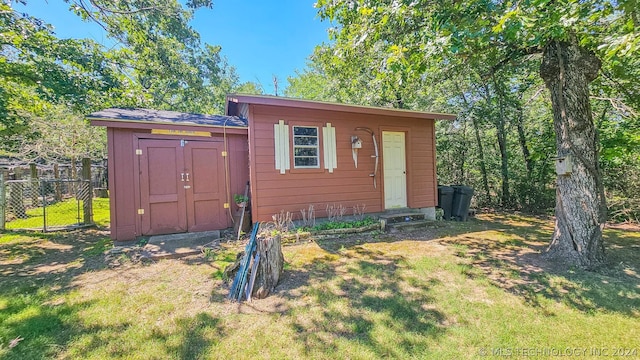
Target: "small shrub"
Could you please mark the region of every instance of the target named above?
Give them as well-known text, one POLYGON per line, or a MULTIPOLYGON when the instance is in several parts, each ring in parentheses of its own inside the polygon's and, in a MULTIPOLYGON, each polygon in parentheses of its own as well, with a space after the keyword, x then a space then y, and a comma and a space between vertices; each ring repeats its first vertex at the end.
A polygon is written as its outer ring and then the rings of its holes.
POLYGON ((313 232, 316 231, 330 230, 339 229, 343 229, 358 228, 367 226, 372 225, 377 223, 377 221, 370 217, 367 217, 361 220, 351 221, 341 221, 327 222, 319 224, 308 229, 313 232))
POLYGON ((359 205, 355 205, 353 208, 353 215, 356 220, 363 220, 365 217, 364 213, 366 208, 366 204, 363 204, 359 205))
POLYGON ((341 204, 337 206, 335 204, 333 205, 327 205, 326 208, 326 212, 329 222, 338 222, 342 221, 343 217, 346 212, 347 209, 341 204))
POLYGON ((281 210, 279 214, 274 214, 272 217, 275 230, 279 232, 287 232, 295 227, 292 220, 292 214, 287 211, 281 210))
POLYGON ((302 218, 301 225, 303 227, 311 227, 315 226, 316 221, 315 216, 314 205, 310 204, 312 205, 309 205, 308 209, 302 209, 300 210, 302 218))

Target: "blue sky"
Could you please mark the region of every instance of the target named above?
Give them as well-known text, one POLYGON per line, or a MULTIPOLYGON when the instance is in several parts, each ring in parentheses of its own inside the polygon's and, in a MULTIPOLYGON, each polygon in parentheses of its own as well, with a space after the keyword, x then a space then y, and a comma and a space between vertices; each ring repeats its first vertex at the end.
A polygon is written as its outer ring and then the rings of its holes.
MULTIPOLYGON (((305 67, 306 60, 311 54, 315 46, 328 41, 327 29, 331 24, 320 21, 313 6, 315 0, 285 0, 271 1, 249 0, 214 0, 213 9, 201 9, 197 11, 191 24, 201 35, 203 42, 222 46, 222 53, 231 65, 235 67, 242 81, 253 81, 261 84, 267 94, 274 94, 273 77, 277 75, 280 95, 287 84, 286 78, 305 67)), ((68 10, 68 4, 61 0, 28 0, 26 7, 18 4, 14 5, 15 10, 40 18, 54 26, 58 37, 91 38, 103 44, 109 44, 100 27, 94 24, 85 22, 68 10)))

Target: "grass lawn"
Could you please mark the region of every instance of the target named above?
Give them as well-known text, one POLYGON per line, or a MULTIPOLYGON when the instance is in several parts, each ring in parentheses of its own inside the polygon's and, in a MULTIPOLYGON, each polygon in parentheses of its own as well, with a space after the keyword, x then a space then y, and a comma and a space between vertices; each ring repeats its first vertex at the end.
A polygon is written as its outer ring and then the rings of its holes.
MULTIPOLYGON (((71 198, 46 207, 47 217, 47 227, 50 228, 60 226, 66 226, 80 224, 84 221, 82 202, 78 206, 78 202, 75 198, 71 198)), ((5 227, 8 229, 43 229, 44 213, 42 207, 26 210, 27 219, 15 219, 6 223, 5 227)), ((99 226, 108 226, 109 220, 109 198, 93 198, 93 211, 94 223, 99 226)))
POLYGON ((611 265, 594 273, 547 263, 538 256, 548 242, 553 227, 551 221, 526 216, 482 214, 466 223, 448 223, 414 232, 343 237, 283 247, 286 268, 275 295, 243 305, 224 301, 229 288, 221 279, 222 269, 233 260, 241 244, 225 247, 210 258, 199 256, 141 264, 121 258, 118 266, 107 266, 102 252, 111 246, 106 230, 40 234, 27 233, 3 234, 0 243, 0 358, 15 359, 66 358, 98 359, 111 358, 149 359, 262 358, 376 359, 381 357, 440 359, 507 357, 602 356, 640 358, 640 232, 616 228, 606 229, 606 246, 611 265))

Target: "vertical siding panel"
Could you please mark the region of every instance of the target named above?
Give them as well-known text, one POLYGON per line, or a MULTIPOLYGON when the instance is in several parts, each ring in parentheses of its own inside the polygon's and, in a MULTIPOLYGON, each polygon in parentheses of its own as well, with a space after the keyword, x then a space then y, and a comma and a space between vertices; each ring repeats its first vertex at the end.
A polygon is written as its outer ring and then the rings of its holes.
POLYGON ((115 236, 118 241, 123 241, 132 240, 140 233, 136 226, 137 216, 135 207, 138 200, 135 198, 136 192, 135 193, 134 164, 135 158, 133 134, 131 130, 119 129, 113 129, 113 152, 114 164, 119 164, 112 169, 115 172, 114 177, 114 189, 118 189, 115 193, 116 210, 114 214, 115 224, 116 222, 115 236))
MULTIPOLYGON (((248 117, 250 125, 248 131, 248 140, 249 166, 249 176, 251 200, 250 203, 252 218, 253 221, 263 221, 260 216, 259 207, 260 200, 257 187, 258 178, 255 163, 256 165, 256 157, 257 150, 255 146, 256 140, 257 124, 255 112, 255 105, 248 105, 248 117)), ((275 167, 275 159, 274 161, 274 169, 275 167)))
POLYGON ((107 133, 108 157, 107 161, 108 177, 108 185, 110 196, 109 195, 110 213, 110 237, 113 241, 117 239, 118 220, 116 214, 117 214, 118 204, 115 197, 116 191, 115 192, 116 177, 115 154, 114 136, 115 130, 112 128, 107 128, 107 133))
MULTIPOLYGON (((233 135, 229 136, 228 135, 229 147, 230 187, 230 194, 228 194, 229 198, 227 200, 231 205, 233 202, 233 194, 244 194, 246 184, 249 179, 249 155, 247 139, 245 136, 233 135)), ((227 222, 227 226, 232 226, 233 224, 230 215, 229 210, 225 209, 227 222)))

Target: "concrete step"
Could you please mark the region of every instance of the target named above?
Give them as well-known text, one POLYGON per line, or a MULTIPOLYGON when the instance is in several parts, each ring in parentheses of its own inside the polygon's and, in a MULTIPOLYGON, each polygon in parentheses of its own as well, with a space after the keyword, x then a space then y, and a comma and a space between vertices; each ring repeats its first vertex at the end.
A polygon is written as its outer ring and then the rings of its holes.
POLYGON ((412 221, 401 222, 388 224, 387 223, 386 230, 390 232, 406 231, 410 230, 414 230, 424 228, 435 223, 431 220, 416 220, 412 221))
POLYGON ((400 212, 402 213, 385 214, 378 217, 387 224, 406 223, 404 222, 418 221, 425 220, 425 214, 416 212, 400 212))

